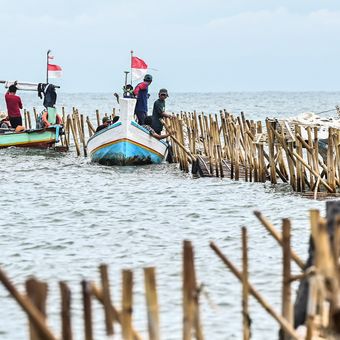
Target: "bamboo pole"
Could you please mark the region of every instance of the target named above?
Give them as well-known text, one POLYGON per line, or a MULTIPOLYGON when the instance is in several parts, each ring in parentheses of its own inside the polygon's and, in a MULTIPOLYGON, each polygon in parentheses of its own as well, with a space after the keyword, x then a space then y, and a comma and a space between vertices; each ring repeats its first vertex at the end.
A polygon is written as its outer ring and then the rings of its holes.
POLYGON ((160 338, 159 312, 157 291, 156 284, 155 268, 144 268, 144 279, 146 295, 147 312, 148 324, 149 340, 159 340, 160 338))
POLYGON ((28 129, 27 118, 27 112, 25 108, 24 111, 24 125, 25 129, 28 129))
POLYGON ((99 268, 102 286, 103 298, 103 303, 105 315, 106 335, 112 335, 114 334, 112 310, 111 305, 112 305, 111 300, 108 271, 107 265, 103 264, 101 264, 99 268))
MULTIPOLYGON (((46 283, 39 281, 34 278, 29 278, 25 284, 26 288, 27 296, 40 312, 46 322, 46 301, 48 288, 46 283)), ((45 338, 44 334, 40 330, 35 324, 31 318, 29 318, 29 322, 30 340, 44 340, 45 338)))
POLYGON ((242 284, 242 305, 243 327, 243 340, 249 340, 251 335, 250 328, 250 320, 248 308, 249 293, 248 278, 248 250, 247 233, 247 229, 244 227, 242 227, 242 284))
POLYGON ((68 286, 65 282, 59 282, 59 284, 61 295, 61 309, 62 331, 62 340, 72 340, 72 336, 71 317, 71 292, 68 286))
MULTIPOLYGON (((183 123, 182 119, 178 119, 178 125, 179 139, 182 145, 184 145, 184 140, 183 127, 183 123)), ((184 169, 185 172, 189 172, 188 163, 187 152, 183 152, 185 153, 182 153, 182 157, 184 169)), ((189 150, 189 154, 191 154, 190 152, 189 150)), ((183 149, 182 149, 183 151, 185 150, 183 149)))
POLYGON ((332 128, 329 128, 328 137, 327 157, 327 170, 328 168, 327 175, 327 182, 332 189, 334 193, 336 189, 335 175, 334 160, 333 142, 332 133, 332 128))
POLYGON ((194 329, 195 338, 198 340, 203 340, 203 334, 200 321, 199 310, 199 298, 196 280, 196 276, 194 264, 194 258, 193 249, 190 241, 185 240, 183 243, 183 299, 183 340, 190 340, 192 337, 192 332, 194 329))
POLYGON ((37 114, 36 109, 37 108, 33 107, 33 110, 35 122, 36 124, 37 118, 37 114))
MULTIPOLYGON (((170 136, 170 137, 189 157, 192 161, 196 161, 196 157, 190 153, 180 141, 172 134, 170 136)), ((164 120, 161 120, 161 121, 168 133, 173 133, 172 132, 170 128, 164 120)))
MULTIPOLYGON (((318 176, 319 176, 299 155, 294 151, 292 151, 293 155, 310 171, 313 175, 318 176)), ((332 188, 321 178, 320 179, 321 183, 324 185, 329 192, 334 192, 332 188)))
POLYGON ((68 124, 71 128, 72 133, 76 149, 77 155, 78 156, 80 156, 81 152, 80 153, 80 148, 78 142, 75 130, 73 123, 73 122, 70 116, 68 116, 68 124))
POLYGON ((83 305, 84 319, 84 330, 85 340, 93 340, 92 318, 92 313, 91 292, 91 287, 88 281, 82 280, 81 284, 82 286, 83 305))
MULTIPOLYGON (((283 273, 282 296, 282 315, 293 327, 293 319, 294 321, 293 312, 293 306, 291 302, 291 246, 290 242, 291 234, 291 225, 289 219, 283 219, 282 230, 282 245, 283 267, 283 273)), ((286 332, 284 332, 283 340, 290 340, 290 335, 286 332)))
POLYGON ((28 128, 31 129, 32 127, 31 123, 30 112, 28 111, 25 113, 27 114, 27 118, 28 128))
MULTIPOLYGON (((299 340, 300 338, 293 327, 287 321, 287 320, 277 313, 252 285, 249 281, 248 283, 249 291, 253 296, 262 306, 279 324, 293 339, 299 340)), ((214 250, 214 252, 218 255, 222 261, 241 282, 242 280, 242 274, 227 258, 212 241, 209 246, 214 250)))
POLYGON ((88 124, 89 137, 91 137, 96 131, 91 122, 89 118, 89 116, 87 116, 86 118, 87 126, 88 124))
POLYGON ((78 112, 78 110, 76 110, 75 115, 75 119, 79 135, 79 138, 83 146, 84 157, 87 157, 87 152, 85 140, 84 133, 83 122, 83 117, 81 122, 81 119, 82 115, 80 116, 78 112))
POLYGON ((132 292, 133 286, 133 275, 132 271, 128 270, 123 270, 122 274, 123 280, 122 285, 123 283, 122 290, 122 309, 121 316, 122 336, 124 340, 133 340, 132 329, 132 322, 133 300, 132 292))
POLYGON ((85 137, 85 133, 84 118, 83 114, 81 114, 80 117, 80 122, 82 134, 82 139, 84 154, 85 157, 87 157, 87 149, 85 137))
POLYGON ((97 126, 97 128, 100 124, 101 126, 100 115, 99 111, 97 108, 96 112, 97 126))
POLYGON ((303 169, 302 162, 299 160, 302 159, 303 161, 302 151, 302 147, 297 137, 298 134, 301 135, 300 128, 296 123, 295 128, 295 136, 296 152, 299 156, 299 158, 296 162, 297 185, 297 191, 299 192, 303 192, 304 190, 303 174, 302 173, 303 169))
POLYGON ((240 125, 238 125, 236 126, 235 143, 235 180, 239 180, 240 168, 239 164, 240 158, 240 136, 241 132, 240 129, 240 125))
MULTIPOLYGON (((307 143, 309 147, 307 154, 308 163, 313 170, 315 170, 314 167, 315 166, 314 157, 313 151, 309 151, 312 150, 313 150, 313 145, 312 141, 311 128, 309 127, 306 128, 308 139, 308 143, 307 143)), ((315 181, 317 181, 317 179, 316 177, 311 175, 310 178, 310 183, 311 187, 314 187, 315 181)))
POLYGON ((309 278, 308 284, 309 283, 308 293, 307 306, 307 331, 306 340, 311 340, 313 339, 315 326, 314 323, 317 306, 318 291, 317 288, 317 279, 316 275, 314 275, 309 278))
MULTIPOLYGON (((102 304, 104 304, 103 294, 102 290, 98 288, 95 284, 92 284, 91 287, 91 291, 94 297, 102 304)), ((113 304, 111 306, 113 321, 115 321, 121 325, 122 321, 121 313, 117 310, 113 304)), ((136 340, 141 340, 142 338, 140 334, 134 329, 132 327, 133 339, 136 340)))
POLYGON ((0 280, 14 299, 16 300, 23 310, 27 313, 31 320, 44 336, 48 340, 55 340, 57 339, 53 334, 46 324, 45 319, 41 312, 37 308, 27 297, 21 295, 10 281, 2 269, 0 269, 0 280))

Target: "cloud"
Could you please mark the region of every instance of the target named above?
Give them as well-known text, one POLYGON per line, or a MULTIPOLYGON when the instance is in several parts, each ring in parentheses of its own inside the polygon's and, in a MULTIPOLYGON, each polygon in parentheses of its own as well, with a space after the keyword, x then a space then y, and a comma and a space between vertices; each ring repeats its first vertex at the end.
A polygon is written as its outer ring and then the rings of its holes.
MULTIPOLYGON (((2 44, 11 52, 0 54, 0 65, 4 65, 0 77, 15 78, 35 81, 43 78, 45 71, 45 54, 47 49, 52 49, 58 63, 64 67, 63 88, 69 91, 89 91, 103 90, 119 89, 123 80, 123 71, 129 68, 129 53, 131 48, 152 67, 161 70, 155 74, 155 87, 169 87, 176 91, 264 89, 308 89, 317 85, 319 89, 337 87, 339 46, 337 42, 340 29, 340 9, 313 8, 303 0, 301 5, 289 0, 279 7, 271 1, 263 0, 256 2, 245 0, 241 2, 233 0, 228 1, 214 0, 210 2, 189 0, 184 2, 173 0, 166 2, 132 0, 128 2, 103 0, 98 2, 60 0, 51 10, 47 10, 46 1, 34 0, 30 3, 5 5, 0 13, 0 19, 4 27, 9 27, 8 33, 1 36, 2 44), (329 78, 333 71, 334 80, 329 78), (205 82, 202 89, 202 78, 205 82)), ((326 0, 321 4, 331 3, 326 0)))
POLYGON ((236 15, 213 19, 207 26, 207 27, 216 38, 216 40, 222 40, 233 50, 237 53, 256 55, 266 55, 307 56, 314 53, 320 56, 329 55, 330 52, 338 52, 337 36, 340 29, 340 11, 320 10, 302 14, 289 12, 286 8, 282 7, 272 11, 266 10, 251 12, 244 12, 236 15))

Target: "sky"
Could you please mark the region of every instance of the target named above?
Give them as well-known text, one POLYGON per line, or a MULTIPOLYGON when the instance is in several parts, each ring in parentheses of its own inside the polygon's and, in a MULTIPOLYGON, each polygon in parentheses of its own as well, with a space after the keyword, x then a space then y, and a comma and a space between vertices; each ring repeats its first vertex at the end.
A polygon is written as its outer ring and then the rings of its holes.
POLYGON ((42 82, 46 76, 46 51, 51 48, 55 63, 63 67, 63 78, 54 82, 60 85, 63 92, 103 92, 120 91, 124 81, 124 71, 130 69, 130 50, 147 63, 154 78, 152 86, 155 91, 163 86, 172 92, 282 91, 340 91, 340 0, 284 0, 172 0, 168 1, 144 0, 60 0, 53 2, 42 0, 0 0, 0 20, 2 27, 0 34, 1 51, 0 56, 0 80, 12 80, 42 82))

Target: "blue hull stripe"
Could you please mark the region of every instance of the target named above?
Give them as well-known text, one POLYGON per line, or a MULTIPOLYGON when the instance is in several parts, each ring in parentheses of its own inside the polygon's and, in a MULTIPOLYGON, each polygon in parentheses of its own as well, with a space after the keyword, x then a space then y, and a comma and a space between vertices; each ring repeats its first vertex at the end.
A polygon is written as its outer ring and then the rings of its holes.
POLYGON ((93 162, 98 162, 104 164, 112 165, 117 164, 117 165, 142 164, 161 163, 163 159, 160 155, 153 152, 138 145, 133 144, 128 141, 122 141, 117 143, 106 146, 96 150, 91 156, 93 162))

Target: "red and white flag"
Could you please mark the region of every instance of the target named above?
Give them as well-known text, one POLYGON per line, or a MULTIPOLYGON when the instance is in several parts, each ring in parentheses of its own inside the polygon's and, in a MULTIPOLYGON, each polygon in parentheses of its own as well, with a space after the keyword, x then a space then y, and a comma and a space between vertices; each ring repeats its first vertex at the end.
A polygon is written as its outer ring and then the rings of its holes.
POLYGON ((132 81, 136 81, 140 80, 145 76, 147 72, 148 66, 143 60, 137 57, 132 56, 131 59, 131 67, 132 77, 132 81))
POLYGON ((53 61, 54 57, 50 55, 48 57, 48 77, 51 78, 61 78, 62 76, 62 69, 59 65, 53 64, 51 64, 51 61, 53 61))

